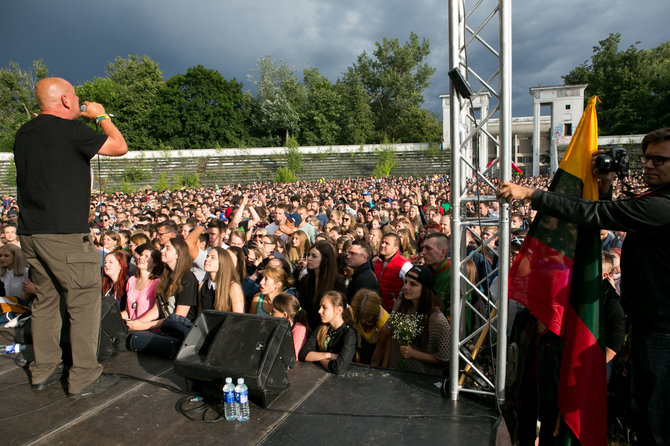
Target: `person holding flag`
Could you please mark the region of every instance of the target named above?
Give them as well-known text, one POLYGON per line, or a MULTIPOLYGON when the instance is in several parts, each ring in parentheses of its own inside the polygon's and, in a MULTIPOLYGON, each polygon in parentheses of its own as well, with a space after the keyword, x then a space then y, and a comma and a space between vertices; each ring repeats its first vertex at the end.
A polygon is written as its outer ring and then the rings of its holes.
POLYGON ((643 138, 641 162, 645 181, 649 189, 643 193, 616 201, 611 200, 612 174, 603 174, 592 168, 591 159, 602 152, 597 150, 597 122, 594 96, 590 102, 548 192, 504 182, 500 185, 498 196, 508 201, 529 200, 538 213, 519 256, 510 273, 509 297, 522 302, 550 330, 565 340, 559 384, 559 407, 562 418, 581 444, 606 444, 606 430, 604 329, 603 302, 594 284, 599 281, 599 246, 594 259, 592 237, 600 228, 628 232, 622 248, 621 267, 621 301, 631 323, 629 339, 632 363, 632 404, 635 430, 639 444, 670 444, 670 299, 667 295, 670 283, 670 128, 652 131, 643 138), (585 238, 588 231, 592 238, 585 238))

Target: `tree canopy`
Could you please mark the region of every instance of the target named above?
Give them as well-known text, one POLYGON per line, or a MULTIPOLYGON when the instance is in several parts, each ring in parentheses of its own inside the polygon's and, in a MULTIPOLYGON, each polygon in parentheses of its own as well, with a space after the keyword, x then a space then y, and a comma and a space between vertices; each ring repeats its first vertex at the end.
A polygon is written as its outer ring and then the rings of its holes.
POLYGON ((14 135, 20 126, 32 118, 34 113, 39 111, 34 93, 35 87, 38 81, 47 76, 48 71, 41 59, 34 61, 30 69, 24 69, 17 63, 10 60, 8 68, 0 69, 0 151, 12 151, 14 135))
POLYGON ((420 120, 429 116, 415 112, 424 101, 423 92, 430 84, 430 78, 436 70, 425 61, 430 52, 428 39, 420 40, 415 33, 411 33, 409 40, 401 46, 398 39, 385 39, 375 44, 376 48, 371 56, 364 52, 358 57, 358 61, 353 67, 353 71, 359 78, 370 98, 370 106, 375 118, 376 129, 380 139, 405 141, 409 140, 409 135, 402 131, 402 122, 414 118, 420 120))
POLYGON ((565 84, 588 84, 585 93, 587 99, 596 94, 601 102, 598 108, 598 117, 600 132, 604 135, 629 134, 643 134, 660 127, 667 127, 670 122, 670 42, 663 42, 658 47, 649 49, 638 49, 639 42, 623 50, 619 49, 621 34, 613 33, 593 47, 593 54, 590 59, 567 74, 563 78, 565 84))
POLYGON ((125 58, 118 57, 112 62, 108 63, 106 78, 97 78, 76 88, 80 101, 87 100, 102 103, 107 112, 116 114, 119 118, 115 123, 124 136, 131 150, 147 150, 153 148, 157 142, 149 136, 150 115, 156 104, 158 92, 164 85, 162 74, 157 63, 147 56, 132 55, 125 58))
MULTIPOLYGON (((268 56, 261 57, 248 76, 249 85, 256 90, 254 95, 235 79, 227 80, 217 71, 198 65, 165 80, 157 62, 147 56, 131 55, 125 58, 119 57, 108 63, 105 77, 98 77, 74 87, 80 99, 98 102, 109 112, 118 115, 116 123, 132 150, 209 148, 213 147, 282 146, 292 137, 301 145, 327 145, 377 143, 387 141, 410 142, 431 142, 439 140, 441 128, 437 115, 422 108, 424 92, 435 69, 425 62, 429 52, 429 42, 412 33, 407 42, 401 45, 398 39, 383 39, 370 56, 365 51, 334 83, 320 73, 318 67, 307 67, 299 80, 294 69, 281 60, 275 61, 268 56)), ((15 131, 38 111, 34 97, 34 85, 49 72, 40 59, 28 70, 13 62, 0 70, 0 150, 11 152, 15 131)))
POLYGON ((258 67, 252 70, 248 77, 250 82, 257 88, 258 92, 253 104, 251 115, 251 121, 253 132, 259 136, 261 141, 268 145, 280 145, 287 140, 290 134, 298 132, 300 119, 299 112, 300 105, 304 100, 304 87, 299 82, 295 75, 295 69, 288 66, 283 60, 274 63, 269 55, 258 60, 258 67))
POLYGON ((187 70, 186 74, 178 74, 168 80, 159 92, 157 103, 152 113, 150 121, 151 135, 157 140, 162 141, 176 149, 223 147, 233 147, 240 143, 243 127, 243 119, 242 108, 244 99, 242 84, 234 80, 228 81, 217 71, 198 65, 187 70))

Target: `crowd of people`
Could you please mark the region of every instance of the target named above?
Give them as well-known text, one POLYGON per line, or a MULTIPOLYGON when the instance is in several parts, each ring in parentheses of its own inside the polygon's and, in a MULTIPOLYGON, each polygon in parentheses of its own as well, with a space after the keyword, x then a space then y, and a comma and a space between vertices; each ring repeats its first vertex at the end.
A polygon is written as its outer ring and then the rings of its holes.
MULTIPOLYGON (((82 112, 72 86, 64 79, 48 78, 39 82, 36 93, 42 113, 19 130, 14 149, 17 168, 18 201, 3 196, 0 260, 0 279, 6 295, 17 294, 17 305, 32 306, 35 361, 30 365, 32 388, 40 391, 60 380, 63 370, 59 345, 60 303, 69 311, 73 363, 68 376, 68 395, 76 399, 107 390, 119 379, 103 373, 94 351, 101 297, 113 298, 130 332, 158 333, 182 341, 199 313, 209 309, 286 318, 291 323, 296 359, 317 363, 333 373, 343 373, 352 362, 443 376, 450 360, 450 287, 451 185, 448 177, 327 180, 281 184, 263 182, 190 190, 145 191, 135 194, 103 193, 90 197, 89 161, 96 153, 115 157, 128 151, 124 140, 100 104, 86 102, 82 112), (396 323, 400 314, 419 322, 409 336, 396 323), (95 120, 104 133, 93 132, 76 119, 83 116, 95 120)), ((560 218, 601 228, 603 255, 603 280, 607 283, 608 319, 607 362, 612 361, 623 345, 624 322, 618 295, 621 289, 637 345, 647 349, 667 348, 668 304, 652 281, 670 276, 664 250, 669 216, 666 191, 670 178, 670 130, 666 129, 646 135, 642 150, 643 176, 630 178, 632 185, 649 185, 653 192, 622 200, 595 202, 572 201, 546 191, 550 178, 520 178, 516 183, 502 183, 497 191, 485 184, 471 184, 467 191, 476 197, 497 195, 511 202, 512 257, 518 251, 538 209, 560 218), (646 269, 634 265, 635 256, 621 256, 622 245, 640 253, 655 246, 646 269), (623 268, 647 280, 644 297, 636 291, 634 280, 618 281, 623 268)), ((667 438, 667 425, 661 424, 667 410, 667 368, 667 349, 652 361, 633 345, 633 407, 642 441, 667 438), (644 400, 657 410, 647 421, 638 417, 649 412, 644 400), (645 376, 654 381, 639 382, 645 376)), ((498 259, 492 246, 498 243, 498 227, 478 224, 464 228, 469 260, 463 265, 470 305, 464 321, 467 328, 481 323, 474 314, 488 314, 485 305, 495 301, 498 259)), ((499 216, 498 201, 465 201, 461 214, 488 219, 499 216)), ((619 196, 621 185, 603 181, 610 198, 619 196)), ((557 426, 551 417, 545 427, 557 426)))
MULTIPOLYGON (((90 238, 98 249, 103 275, 102 295, 113 296, 130 331, 149 330, 184 337, 198 313, 206 309, 288 318, 292 328, 296 359, 317 362, 334 373, 341 373, 353 362, 446 377, 450 354, 450 181, 445 175, 426 178, 355 179, 281 184, 258 183, 191 190, 159 191, 148 189, 134 194, 104 193, 92 196, 89 211, 90 238), (392 311, 422 315, 422 330, 408 346, 393 339, 393 327, 387 321, 392 311), (160 328, 168 320, 170 331, 160 328)), ((620 254, 625 232, 602 230, 602 248, 608 253, 602 268, 614 306, 619 308, 620 254)), ((470 281, 495 302, 497 298, 496 258, 492 250, 483 250, 465 269, 470 281)), ((527 202, 513 202, 511 256, 515 256, 536 213, 527 202)), ((1 255, 15 241, 12 219, 17 207, 12 197, 5 196, 1 255)), ((496 243, 497 227, 469 227, 469 251, 482 242, 496 243)), ((619 335, 608 347, 608 374, 623 343, 623 314, 613 323, 619 335)), ((499 205, 493 203, 465 204, 468 216, 496 217, 499 205)), ((519 178, 519 184, 548 188, 548 177, 519 178)), ((509 327, 520 306, 512 300, 509 327)), ((469 329, 478 323, 473 317, 466 322, 469 329)), ((481 194, 494 193, 482 186, 481 194)), ((25 273, 25 287, 31 285, 25 273)))
MULTIPOLYGON (((208 309, 288 318, 293 328, 296 358, 317 361, 333 372, 342 372, 351 361, 438 375, 446 375, 450 346, 450 183, 447 175, 424 178, 355 179, 281 184, 260 183, 188 190, 156 191, 149 189, 130 195, 118 192, 93 195, 89 209, 90 238, 97 249, 103 274, 102 294, 114 298, 130 331, 154 331, 175 334, 175 325, 185 335, 198 313, 208 309), (393 311, 422 315, 422 331, 409 345, 399 345, 387 318, 393 311)), ((495 299, 492 283, 497 262, 492 249, 472 259, 469 280, 495 299)), ((535 214, 529 206, 519 203, 512 214, 513 248, 515 253, 535 214)), ((10 246, 15 228, 10 220, 18 209, 12 197, 4 196, 4 216, 7 222, 2 234, 3 250, 10 246)), ((496 243, 497 227, 470 227, 469 250, 483 242, 496 243)), ((468 216, 497 216, 498 202, 467 205, 468 216)), ((543 188, 549 184, 546 177, 521 180, 543 188)), ((624 234, 609 234, 608 244, 616 247, 624 234)), ((480 188, 483 194, 494 192, 480 188)), ((31 285, 26 275, 25 286, 31 285)))
MULTIPOLYGON (((324 364, 328 369, 342 371, 352 361, 398 368, 401 356, 404 369, 443 376, 449 361, 449 290, 450 184, 446 175, 427 178, 358 179, 280 184, 259 183, 192 190, 154 191, 150 189, 131 195, 117 193, 93 195, 89 210, 90 241, 96 246, 103 274, 102 294, 113 297, 130 331, 160 330, 164 323, 182 325, 185 333, 199 312, 208 309, 269 315, 285 315, 296 330, 296 357, 308 360, 315 355, 301 355, 302 342, 310 348, 329 348, 335 365, 324 364), (423 328, 412 345, 402 347, 393 339, 391 327, 385 322, 392 311, 422 314, 423 328), (347 348, 341 353, 339 343, 312 344, 310 334, 317 338, 322 324, 335 333, 342 326, 346 328, 347 348), (331 319, 329 312, 342 307, 342 319, 331 319), (278 297, 282 303, 279 310, 274 305, 278 297)), ((11 243, 11 218, 18 209, 13 198, 5 195, 6 243, 11 243)), ((528 226, 529 217, 521 207, 522 225, 528 226)))

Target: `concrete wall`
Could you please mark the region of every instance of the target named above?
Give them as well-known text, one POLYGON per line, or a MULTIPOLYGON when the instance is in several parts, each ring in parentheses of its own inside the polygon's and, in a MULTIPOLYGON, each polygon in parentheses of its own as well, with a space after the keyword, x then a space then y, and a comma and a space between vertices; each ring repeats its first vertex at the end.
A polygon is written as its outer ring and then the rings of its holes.
MULTIPOLYGON (((285 148, 249 148, 245 149, 210 149, 179 151, 133 151, 120 158, 95 157, 90 164, 94 175, 94 189, 113 190, 143 189, 147 186, 156 187, 162 176, 172 188, 182 179, 192 179, 197 175, 200 184, 206 186, 264 181, 274 181, 277 169, 286 165, 285 148)), ((352 146, 300 147, 304 170, 298 174, 298 178, 306 180, 355 178, 371 176, 379 158, 378 150, 386 146, 378 145, 352 146)), ((449 175, 449 159, 448 153, 440 151, 439 145, 417 144, 390 144, 394 151, 397 164, 392 174, 396 176, 406 176, 449 175)), ((11 153, 0 153, 0 193, 15 194, 16 188, 7 179, 12 176, 13 158, 11 153)))

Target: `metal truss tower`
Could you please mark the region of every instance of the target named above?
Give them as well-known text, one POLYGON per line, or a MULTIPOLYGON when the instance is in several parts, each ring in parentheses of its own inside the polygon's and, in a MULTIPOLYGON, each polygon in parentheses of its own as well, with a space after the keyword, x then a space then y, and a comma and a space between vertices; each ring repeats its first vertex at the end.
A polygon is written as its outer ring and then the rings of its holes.
POLYGON ((494 193, 480 193, 481 190, 496 190, 494 179, 509 180, 511 176, 511 103, 511 49, 511 0, 449 0, 450 87, 450 123, 452 226, 451 255, 451 313, 452 343, 448 392, 452 400, 457 400, 460 392, 470 392, 495 396, 501 404, 504 400, 507 354, 507 286, 510 233, 508 203, 501 203, 498 217, 479 217, 479 203, 497 201, 494 193), (487 258, 492 258, 495 252, 498 260, 496 269, 487 271, 487 276, 474 283, 467 278, 466 264, 484 258, 484 265, 488 265, 487 258), (490 299, 489 281, 498 274, 498 299, 490 299), (479 117, 474 109, 476 100, 483 97, 491 97, 491 106, 479 108, 479 117), (477 359, 488 358, 493 365, 494 374, 486 373, 477 359), (498 247, 494 243, 495 236, 490 238, 482 237, 484 229, 497 227, 498 247), (494 137, 489 130, 497 119, 499 126, 498 137, 494 137), (468 252, 468 240, 474 240, 479 246, 474 251, 468 252))

